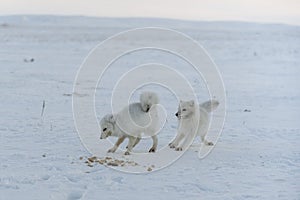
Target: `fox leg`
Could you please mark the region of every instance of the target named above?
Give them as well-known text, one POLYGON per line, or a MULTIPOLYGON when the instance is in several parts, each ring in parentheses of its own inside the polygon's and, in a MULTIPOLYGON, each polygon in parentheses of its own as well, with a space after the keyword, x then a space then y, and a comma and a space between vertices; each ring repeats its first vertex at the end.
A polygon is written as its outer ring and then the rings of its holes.
POLYGON ((117 142, 115 144, 112 148, 107 151, 110 153, 114 153, 122 142, 124 141, 125 137, 123 136, 119 138, 118 138, 117 142))
POLYGON ((201 136, 201 139, 204 144, 209 146, 213 146, 214 145, 213 142, 210 142, 205 139, 205 136, 201 136))
POLYGON ((192 134, 188 134, 184 139, 184 142, 183 140, 182 144, 175 148, 176 151, 182 151, 182 150, 187 148, 189 144, 190 145, 191 144, 194 138, 192 134))
POLYGON ((136 139, 136 140, 133 146, 134 147, 140 142, 141 138, 139 137, 137 138, 136 139))
POLYGON ((125 155, 129 155, 132 150, 133 147, 135 143, 137 138, 132 136, 129 136, 129 140, 127 148, 127 152, 126 150, 125 155))
POLYGON ((182 133, 178 133, 174 140, 170 143, 169 144, 170 148, 174 148, 178 146, 179 142, 184 138, 184 134, 182 133))
POLYGON ((153 144, 149 151, 150 152, 155 152, 157 148, 158 143, 158 139, 156 135, 154 135, 153 137, 152 135, 153 144))
MULTIPOLYGON (((137 137, 135 142, 133 146, 133 148, 140 142, 141 138, 139 137, 137 137)), ((127 150, 128 146, 128 144, 126 147, 127 150)))

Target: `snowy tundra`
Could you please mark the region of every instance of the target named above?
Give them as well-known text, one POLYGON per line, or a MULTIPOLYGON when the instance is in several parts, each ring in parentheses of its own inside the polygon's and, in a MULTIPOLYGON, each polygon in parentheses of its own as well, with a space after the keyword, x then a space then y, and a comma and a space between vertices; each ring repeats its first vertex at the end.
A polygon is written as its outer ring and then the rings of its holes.
MULTIPOLYGON (((51 16, 0 16, 0 100, 1 104, 0 109, 0 199, 142 199, 288 199, 300 199, 300 124, 300 91, 299 87, 300 65, 300 27, 280 24, 265 24, 234 22, 196 22, 159 19, 123 19, 51 16), (212 152, 205 159, 199 160, 197 156, 200 141, 196 141, 186 153, 170 166, 157 171, 145 174, 134 174, 124 173, 99 164, 89 168, 84 162, 87 157, 91 156, 82 143, 76 131, 72 114, 72 95, 73 83, 78 69, 86 56, 97 44, 114 34, 133 28, 151 26, 170 28, 183 32, 198 41, 208 52, 219 68, 225 84, 227 97, 227 113, 225 125, 221 136, 212 152)), ((203 81, 185 69, 186 63, 168 53, 146 50, 130 54, 112 64, 96 93, 96 110, 98 119, 110 112, 109 98, 113 83, 131 66, 149 62, 159 62, 174 66, 183 71, 193 86, 198 87, 197 94, 200 101, 208 100, 203 81)), ((177 120, 175 115, 178 103, 170 91, 157 87, 162 106, 167 104, 168 122, 162 133, 158 135, 158 150, 166 145, 175 137, 177 120)), ((144 150, 150 140, 141 140, 135 151, 144 150)), ((132 96, 132 101, 137 101, 139 91, 132 96)))

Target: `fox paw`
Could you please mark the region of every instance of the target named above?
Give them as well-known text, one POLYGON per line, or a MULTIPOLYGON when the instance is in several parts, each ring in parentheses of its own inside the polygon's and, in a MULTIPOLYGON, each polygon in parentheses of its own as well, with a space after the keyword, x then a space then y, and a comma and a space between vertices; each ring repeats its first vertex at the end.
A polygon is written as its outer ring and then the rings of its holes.
POLYGON ((153 147, 151 148, 150 148, 149 152, 155 152, 156 150, 157 149, 153 147))
POLYGON ((183 150, 182 147, 179 147, 175 148, 175 151, 182 151, 183 150))
POLYGON ((169 143, 169 147, 171 148, 175 148, 175 145, 173 143, 169 143))
POLYGON ((106 152, 110 153, 114 153, 116 150, 114 149, 110 149, 106 152))
POLYGON ((213 142, 208 142, 207 146, 208 145, 209 146, 213 146, 214 145, 213 142))
POLYGON ((213 146, 214 145, 213 142, 206 142, 205 144, 208 146, 213 146))

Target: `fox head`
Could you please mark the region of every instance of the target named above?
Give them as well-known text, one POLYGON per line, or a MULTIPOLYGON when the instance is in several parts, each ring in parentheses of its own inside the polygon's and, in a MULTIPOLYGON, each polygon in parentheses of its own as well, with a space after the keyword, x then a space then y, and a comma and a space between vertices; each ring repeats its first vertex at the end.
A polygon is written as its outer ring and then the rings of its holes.
POLYGON ((113 134, 114 128, 114 126, 116 122, 113 115, 111 114, 109 114, 105 116, 101 119, 100 123, 101 129, 101 134, 100 139, 105 139, 113 134))
POLYGON ((178 107, 178 112, 176 113, 175 114, 178 119, 185 118, 186 118, 191 115, 195 112, 195 104, 194 100, 188 101, 183 101, 181 100, 178 107))

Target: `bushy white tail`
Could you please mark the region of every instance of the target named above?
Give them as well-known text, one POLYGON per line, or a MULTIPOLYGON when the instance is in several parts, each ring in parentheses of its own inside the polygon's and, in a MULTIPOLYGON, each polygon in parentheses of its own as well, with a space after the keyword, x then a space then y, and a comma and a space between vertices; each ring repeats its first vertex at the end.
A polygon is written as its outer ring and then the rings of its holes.
POLYGON ((219 103, 217 100, 210 100, 212 101, 207 101, 199 105, 199 106, 205 110, 209 113, 213 111, 218 107, 219 103))

